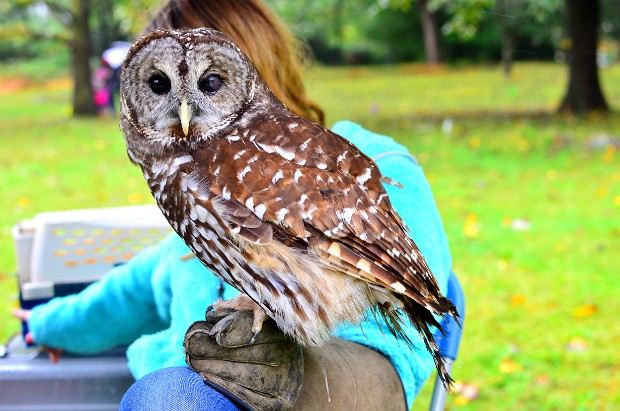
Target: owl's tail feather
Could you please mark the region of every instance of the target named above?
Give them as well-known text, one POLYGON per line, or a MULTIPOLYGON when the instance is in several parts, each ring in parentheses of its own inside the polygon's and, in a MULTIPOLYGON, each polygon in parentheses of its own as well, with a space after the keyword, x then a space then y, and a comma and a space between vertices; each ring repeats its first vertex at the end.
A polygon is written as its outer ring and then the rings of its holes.
MULTIPOLYGON (((411 323, 416 329, 422 338, 426 348, 432 355, 439 377, 447 390, 455 382, 445 368, 444 361, 440 354, 439 349, 435 341, 433 331, 431 327, 437 327, 445 336, 446 333, 431 311, 412 299, 404 295, 397 296, 402 305, 402 309, 411 323)), ((410 338, 403 326, 404 319, 401 310, 394 307, 389 301, 378 305, 378 314, 384 321, 391 333, 397 338, 401 339, 411 348, 417 348, 410 338)), ((451 301, 447 297, 439 296, 438 303, 443 309, 437 313, 443 318, 447 315, 453 316, 459 324, 459 315, 451 301)))

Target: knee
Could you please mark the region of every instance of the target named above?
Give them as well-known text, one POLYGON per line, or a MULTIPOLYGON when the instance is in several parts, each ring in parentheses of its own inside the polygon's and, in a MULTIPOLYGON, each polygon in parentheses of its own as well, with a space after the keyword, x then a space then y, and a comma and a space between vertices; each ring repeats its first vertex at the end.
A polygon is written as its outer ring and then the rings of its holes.
POLYGON ((134 383, 124 395, 119 410, 124 411, 158 410, 163 411, 189 411, 198 410, 237 411, 239 410, 225 397, 205 384, 200 376, 187 367, 172 367, 158 370, 143 377, 134 383))

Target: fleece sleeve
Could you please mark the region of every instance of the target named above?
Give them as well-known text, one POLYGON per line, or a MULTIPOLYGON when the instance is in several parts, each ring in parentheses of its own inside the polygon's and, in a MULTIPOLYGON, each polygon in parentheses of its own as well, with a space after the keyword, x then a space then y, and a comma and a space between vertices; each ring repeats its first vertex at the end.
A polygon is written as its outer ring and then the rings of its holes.
MULTIPOLYGON (((404 187, 385 186, 393 206, 410 229, 410 234, 420 249, 439 284, 445 294, 451 266, 451 258, 443 226, 428 183, 422 170, 409 155, 407 149, 390 138, 372 133, 352 122, 338 122, 332 130, 348 139, 368 156, 375 158, 382 174, 401 183, 404 187)), ((338 336, 370 347, 386 355, 390 360, 399 374, 406 394, 408 407, 412 406, 413 400, 434 369, 434 364, 431 356, 425 349, 422 340, 415 329, 409 324, 408 333, 418 349, 411 350, 402 342, 397 340, 392 336, 383 323, 379 323, 370 315, 360 326, 344 326, 337 332, 338 336)))
POLYGON ((159 261, 159 250, 161 246, 154 246, 139 253, 127 263, 108 272, 101 280, 94 283, 78 294, 51 299, 48 303, 36 307, 32 310, 29 325, 33 338, 37 343, 56 348, 61 348, 69 352, 84 354, 95 353, 118 346, 132 343, 139 336, 157 331, 166 327, 167 323, 157 312, 152 283, 152 275, 159 261))

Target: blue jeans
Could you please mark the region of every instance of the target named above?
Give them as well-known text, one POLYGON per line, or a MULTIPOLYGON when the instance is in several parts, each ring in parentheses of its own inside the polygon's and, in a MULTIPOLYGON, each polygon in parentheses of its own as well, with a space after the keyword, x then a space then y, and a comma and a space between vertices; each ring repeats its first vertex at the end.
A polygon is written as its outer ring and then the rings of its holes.
POLYGON ((120 404, 119 411, 191 411, 198 410, 203 411, 207 410, 220 411, 240 411, 237 407, 227 398, 212 388, 205 384, 200 376, 187 367, 172 367, 158 370, 143 377, 134 383, 125 394, 120 404))

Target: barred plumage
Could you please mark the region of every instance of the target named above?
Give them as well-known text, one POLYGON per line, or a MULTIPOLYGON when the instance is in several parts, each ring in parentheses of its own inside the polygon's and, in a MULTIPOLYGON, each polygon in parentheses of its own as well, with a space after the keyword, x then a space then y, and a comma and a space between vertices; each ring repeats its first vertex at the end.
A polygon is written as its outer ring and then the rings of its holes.
POLYGON ((441 293, 421 253, 407 233, 405 225, 391 205, 382 183, 398 184, 382 176, 374 162, 342 137, 288 111, 272 94, 248 59, 226 36, 210 29, 187 31, 158 31, 141 38, 133 47, 122 70, 121 123, 131 161, 139 165, 162 212, 200 260, 217 275, 247 295, 273 319, 283 331, 304 344, 321 345, 341 322, 359 323, 369 308, 386 321, 392 333, 412 344, 402 329, 401 308, 422 336, 445 382, 449 380, 437 351, 429 326, 439 326, 433 315, 457 315, 453 306, 441 293))

